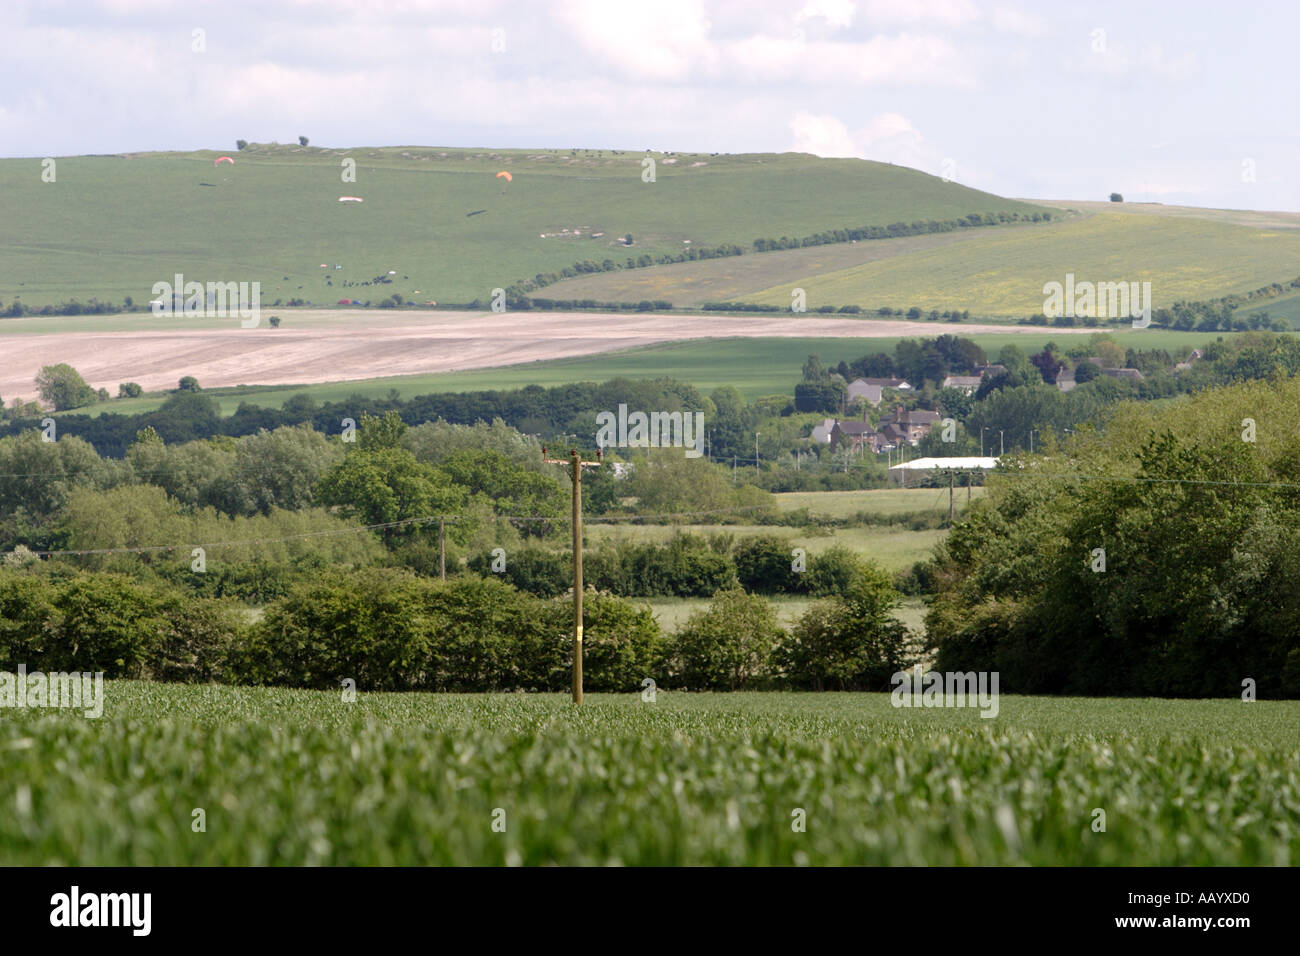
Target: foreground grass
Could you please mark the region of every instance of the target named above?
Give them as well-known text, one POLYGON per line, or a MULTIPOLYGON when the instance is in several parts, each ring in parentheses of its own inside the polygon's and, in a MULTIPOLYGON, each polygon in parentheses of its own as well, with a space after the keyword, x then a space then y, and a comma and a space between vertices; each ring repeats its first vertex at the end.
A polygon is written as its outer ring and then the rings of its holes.
POLYGON ((974 710, 894 710, 887 695, 660 694, 652 704, 635 695, 593 695, 580 711, 557 695, 368 695, 344 705, 338 693, 114 683, 102 720, 62 712, 6 711, 0 726, 0 854, 6 864, 1089 864, 1288 864, 1300 858, 1300 703, 1002 698, 999 717, 983 721, 974 710), (194 808, 206 810, 206 833, 190 828, 194 808), (1106 832, 1093 832, 1094 808, 1106 810, 1106 832), (806 833, 791 828, 797 809, 806 811, 806 833), (496 808, 504 811, 505 833, 491 828, 496 808))

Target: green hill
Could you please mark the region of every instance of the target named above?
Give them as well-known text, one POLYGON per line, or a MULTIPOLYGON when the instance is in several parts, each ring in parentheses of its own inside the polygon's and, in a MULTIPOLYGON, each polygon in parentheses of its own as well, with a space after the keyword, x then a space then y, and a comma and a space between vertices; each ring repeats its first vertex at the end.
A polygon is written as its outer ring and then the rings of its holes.
POLYGON ((261 281, 263 306, 297 297, 319 305, 354 298, 375 303, 395 293, 414 301, 462 302, 488 298, 492 289, 582 261, 680 253, 685 248, 735 243, 751 255, 755 238, 801 237, 828 230, 999 212, 1033 213, 1041 208, 987 194, 907 168, 858 160, 822 159, 803 154, 655 154, 656 182, 642 182, 642 153, 590 150, 484 150, 405 147, 339 150, 256 144, 242 150, 58 158, 55 182, 44 182, 39 158, 0 160, 0 301, 37 307, 73 299, 147 303, 154 283, 182 273, 188 281, 261 281), (344 160, 356 160, 355 182, 343 181, 344 160), (379 286, 349 285, 383 276, 379 286), (338 202, 341 196, 361 197, 362 203, 338 202), (224 154, 235 162, 214 164, 224 154))

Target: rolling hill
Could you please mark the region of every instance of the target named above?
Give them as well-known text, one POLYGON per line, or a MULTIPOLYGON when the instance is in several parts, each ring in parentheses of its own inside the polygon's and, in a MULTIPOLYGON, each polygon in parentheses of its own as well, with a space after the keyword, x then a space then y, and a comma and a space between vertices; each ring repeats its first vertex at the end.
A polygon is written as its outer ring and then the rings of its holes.
POLYGON ((415 147, 337 149, 255 144, 241 150, 57 158, 53 182, 43 182, 41 159, 0 159, 0 302, 38 307, 71 299, 149 302, 154 284, 182 273, 188 281, 261 281, 263 306, 299 298, 319 306, 354 297, 375 304, 396 292, 411 301, 464 302, 488 298, 492 290, 585 260, 624 262, 629 256, 675 254, 690 247, 738 244, 750 255, 755 238, 808 235, 828 230, 1001 212, 1031 214, 1043 208, 984 193, 904 167, 856 160, 822 159, 803 154, 654 154, 656 181, 642 182, 644 154, 593 150, 482 150, 415 147), (355 181, 345 181, 348 161, 355 163, 355 181), (340 203, 342 196, 360 197, 363 203, 340 203), (228 152, 235 162, 216 164, 228 152))

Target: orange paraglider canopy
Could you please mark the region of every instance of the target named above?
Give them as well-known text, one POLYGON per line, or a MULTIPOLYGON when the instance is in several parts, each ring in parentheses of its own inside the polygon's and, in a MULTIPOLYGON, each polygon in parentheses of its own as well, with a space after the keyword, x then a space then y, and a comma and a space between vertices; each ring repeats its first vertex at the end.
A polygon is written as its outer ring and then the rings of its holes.
POLYGON ((507 171, 501 171, 496 174, 496 178, 505 178, 508 182, 512 182, 513 178, 511 174, 507 171))
POLYGON ((223 161, 227 162, 233 165, 234 161, 231 157, 227 156, 223 156, 218 158, 214 161, 214 166, 219 165, 223 161))

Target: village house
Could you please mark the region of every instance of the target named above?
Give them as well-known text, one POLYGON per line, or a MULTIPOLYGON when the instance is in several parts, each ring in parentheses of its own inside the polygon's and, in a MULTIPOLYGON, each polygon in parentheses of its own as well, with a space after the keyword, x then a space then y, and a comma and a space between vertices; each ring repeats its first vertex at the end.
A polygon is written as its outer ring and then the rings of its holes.
POLYGON ((894 415, 881 421, 881 430, 887 439, 895 438, 901 441, 905 441, 914 446, 927 434, 940 417, 937 412, 924 410, 905 411, 902 406, 897 406, 894 415))
POLYGON ((831 436, 832 449, 837 450, 843 446, 847 446, 851 451, 859 452, 868 447, 874 452, 878 450, 877 446, 881 440, 878 432, 866 421, 838 421, 834 424, 831 436))
POLYGON ((1140 370, 1131 368, 1102 368, 1101 371, 1106 375, 1113 378, 1135 381, 1144 381, 1144 375, 1140 370))
POLYGON ((942 381, 942 388, 951 388, 960 390, 969 395, 978 389, 982 381, 982 375, 971 376, 949 375, 942 381))
POLYGON ((810 439, 816 443, 826 444, 832 441, 832 433, 837 420, 828 417, 820 424, 813 428, 810 435, 810 439))
POLYGON ((859 400, 864 400, 874 406, 878 405, 882 399, 882 386, 868 383, 865 379, 858 378, 846 387, 846 401, 850 405, 859 400))
POLYGON ((876 386, 882 389, 892 389, 900 391, 909 391, 914 389, 906 380, 898 378, 859 378, 854 381, 853 385, 859 385, 860 383, 866 385, 876 386))

